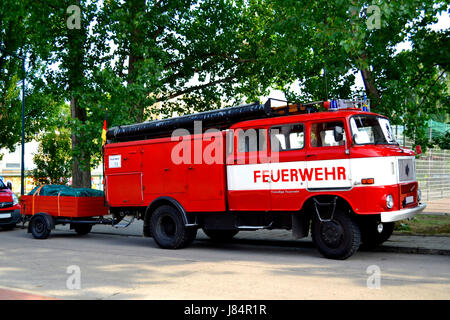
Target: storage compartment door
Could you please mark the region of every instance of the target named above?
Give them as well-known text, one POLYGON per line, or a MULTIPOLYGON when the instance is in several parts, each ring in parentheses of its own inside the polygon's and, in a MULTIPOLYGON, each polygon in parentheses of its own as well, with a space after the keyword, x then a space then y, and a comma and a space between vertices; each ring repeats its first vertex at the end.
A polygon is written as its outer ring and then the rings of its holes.
POLYGON ((131 173, 127 174, 112 174, 108 175, 106 179, 107 185, 107 189, 108 201, 110 205, 115 206, 131 206, 140 205, 143 203, 142 180, 142 173, 131 173))

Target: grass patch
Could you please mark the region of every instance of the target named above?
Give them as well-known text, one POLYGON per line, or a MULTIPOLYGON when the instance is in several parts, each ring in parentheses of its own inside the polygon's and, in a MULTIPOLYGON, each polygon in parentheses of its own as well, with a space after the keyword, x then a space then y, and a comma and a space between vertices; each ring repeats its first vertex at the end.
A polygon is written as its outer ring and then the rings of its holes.
POLYGON ((420 214, 415 216, 412 220, 406 220, 400 221, 395 224, 394 232, 398 234, 419 235, 450 235, 450 215, 428 215, 420 214))

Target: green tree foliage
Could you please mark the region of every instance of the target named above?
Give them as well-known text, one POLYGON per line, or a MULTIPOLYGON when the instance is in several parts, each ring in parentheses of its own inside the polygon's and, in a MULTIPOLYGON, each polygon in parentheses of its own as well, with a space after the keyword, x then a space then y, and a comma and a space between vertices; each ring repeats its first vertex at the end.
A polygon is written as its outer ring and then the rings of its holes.
POLYGON ((157 115, 164 116, 220 107, 225 100, 236 100, 234 85, 249 75, 252 69, 248 67, 254 61, 252 49, 239 34, 244 34, 249 27, 241 12, 244 8, 243 1, 199 1, 177 0, 155 1, 133 0, 106 0, 102 2, 90 1, 59 1, 55 4, 48 2, 38 1, 30 3, 32 14, 29 22, 36 26, 34 52, 49 65, 57 65, 57 68, 47 68, 43 77, 47 90, 54 100, 61 98, 71 103, 71 121, 74 186, 90 187, 90 167, 100 160, 100 137, 104 114, 108 108, 108 126, 138 122, 151 118, 157 115), (75 5, 81 9, 80 29, 69 29, 66 22, 72 16, 66 12, 69 5, 75 5))
POLYGON ((0 47, 6 51, 0 51, 0 148, 5 148, 13 151, 21 138, 21 115, 22 83, 24 76, 22 69, 22 60, 14 56, 26 57, 26 86, 25 99, 26 103, 25 116, 26 125, 25 129, 26 141, 30 141, 38 131, 45 127, 49 119, 53 117, 58 103, 52 100, 46 95, 44 84, 40 78, 42 66, 37 56, 32 53, 33 43, 32 31, 35 27, 29 24, 30 12, 26 1, 4 0, 0 2, 0 47))
POLYGON ((32 177, 40 184, 67 184, 72 174, 71 166, 72 162, 71 143, 71 132, 68 127, 70 116, 70 106, 63 103, 56 107, 57 112, 52 120, 48 122, 45 130, 42 130, 40 134, 36 137, 36 141, 40 143, 38 148, 38 152, 34 155, 33 160, 36 166, 32 171, 32 177))
POLYGON ((90 187, 91 181, 90 168, 93 163, 98 162, 100 153, 99 140, 101 129, 101 118, 106 106, 101 105, 101 91, 97 89, 103 84, 96 81, 96 75, 101 66, 104 46, 96 47, 95 35, 90 32, 92 26, 95 22, 95 18, 98 11, 97 3, 90 1, 67 1, 54 2, 46 1, 30 1, 29 6, 31 13, 29 23, 36 27, 32 35, 34 41, 33 52, 46 66, 42 78, 48 96, 57 101, 61 100, 70 102, 71 118, 70 123, 72 147, 72 171, 74 187, 90 187))
MULTIPOLYGON (((448 2, 409 0, 390 1, 380 0, 375 2, 354 0, 317 1, 268 0, 262 1, 248 1, 253 9, 248 12, 251 18, 257 21, 254 25, 259 25, 265 53, 259 50, 258 61, 265 61, 264 75, 274 80, 268 84, 284 91, 290 100, 321 100, 332 97, 337 98, 348 98, 359 93, 352 87, 356 75, 360 73, 364 81, 365 89, 363 93, 371 99, 373 111, 387 115, 397 124, 406 124, 406 134, 426 147, 426 122, 433 113, 449 113, 448 94, 448 42, 449 30, 433 31, 429 26, 437 21, 437 13, 449 11, 448 2), (398 52, 397 46, 406 42, 411 45, 411 49, 398 52), (293 83, 299 84, 301 92, 292 92, 293 83)), ((257 89, 256 95, 264 92, 258 87, 248 87, 249 91, 257 89)))
POLYGON ((41 134, 37 140, 40 144, 38 149, 38 153, 34 155, 33 160, 36 166, 36 167, 32 172, 32 177, 40 184, 67 184, 72 173, 71 170, 71 145, 70 132, 66 129, 58 129, 52 132, 48 132, 41 134))
MULTIPOLYGON (((70 102, 70 120, 67 125, 70 130, 73 161, 72 170, 74 186, 90 187, 90 168, 101 160, 101 131, 106 108, 108 112, 108 126, 122 125, 162 117, 205 110, 239 102, 243 99, 253 102, 273 88, 284 90, 288 99, 304 101, 331 98, 347 98, 358 93, 352 86, 358 72, 363 76, 366 94, 372 101, 373 110, 391 117, 397 124, 406 124, 407 134, 418 142, 426 142, 424 124, 433 113, 448 114, 448 31, 434 31, 427 26, 436 21, 436 13, 449 9, 447 3, 428 0, 370 1, 354 0, 350 1, 262 0, 62 0, 58 1, 28 0, 19 1, 5 0, 1 3, 1 42, 12 52, 27 54, 29 73, 27 92, 27 128, 29 136, 45 126, 51 116, 59 113, 54 109, 63 102, 70 102), (397 52, 396 46, 406 41, 411 44, 411 49, 397 52), (293 91, 294 83, 300 87, 300 92, 293 91), (372 20, 375 13, 380 20, 372 20)), ((0 142, 11 148, 19 137, 19 91, 17 85, 21 78, 20 62, 1 54, 0 59, 1 80, 0 142)))
POLYGON ((444 135, 434 138, 433 141, 434 145, 438 146, 439 148, 444 149, 450 150, 450 131, 447 131, 444 135))
MULTIPOLYGON (((250 66, 255 62, 253 49, 245 41, 250 21, 241 13, 247 9, 243 1, 209 0, 202 1, 182 0, 160 1, 131 1, 107 0, 104 4, 98 19, 99 23, 95 28, 101 41, 106 41, 110 47, 108 59, 111 63, 105 66, 102 74, 108 82, 115 85, 105 87, 112 105, 120 105, 119 112, 132 114, 132 119, 122 119, 136 122, 151 118, 156 115, 169 116, 174 112, 181 113, 205 110, 222 106, 228 100, 237 101, 235 85, 249 76, 253 70, 250 66)), ((113 114, 112 118, 117 120, 118 116, 113 114)))

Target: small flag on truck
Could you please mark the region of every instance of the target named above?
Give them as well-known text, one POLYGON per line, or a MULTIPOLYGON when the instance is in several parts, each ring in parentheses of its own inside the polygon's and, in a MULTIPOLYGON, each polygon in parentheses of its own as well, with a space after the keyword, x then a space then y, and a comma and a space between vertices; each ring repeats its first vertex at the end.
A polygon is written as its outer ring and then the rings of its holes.
POLYGON ((102 145, 103 147, 106 143, 106 139, 107 125, 107 115, 105 111, 105 118, 103 126, 102 135, 101 134, 102 141, 102 145))

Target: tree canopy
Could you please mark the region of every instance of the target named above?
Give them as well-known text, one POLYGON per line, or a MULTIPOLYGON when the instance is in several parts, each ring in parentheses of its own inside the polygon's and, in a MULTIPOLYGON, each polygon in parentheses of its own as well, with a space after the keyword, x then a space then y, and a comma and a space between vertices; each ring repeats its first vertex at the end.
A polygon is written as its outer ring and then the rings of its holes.
MULTIPOLYGON (((372 1, 246 0, 116 0, 88 1, 4 0, 0 5, 0 47, 27 58, 26 121, 27 140, 41 131, 55 130, 49 125, 57 115, 62 102, 70 105, 70 118, 60 125, 70 131, 71 139, 73 185, 83 187, 90 187, 90 168, 99 162, 101 153, 101 131, 106 109, 108 113, 108 126, 121 125, 162 117, 217 108, 244 101, 254 101, 276 89, 281 89, 289 100, 302 101, 348 98, 362 93, 371 99, 373 111, 387 115, 397 124, 406 124, 406 133, 418 143, 426 144, 426 122, 432 115, 449 115, 448 74, 448 30, 436 31, 429 27, 437 21, 438 13, 448 13, 450 3, 427 0, 372 1), (355 79, 360 74, 365 85, 362 91, 354 87, 355 79), (406 43, 408 48, 400 50, 398 46, 406 43)), ((0 52, 0 146, 12 149, 20 139, 20 82, 23 77, 20 60, 0 52)))

